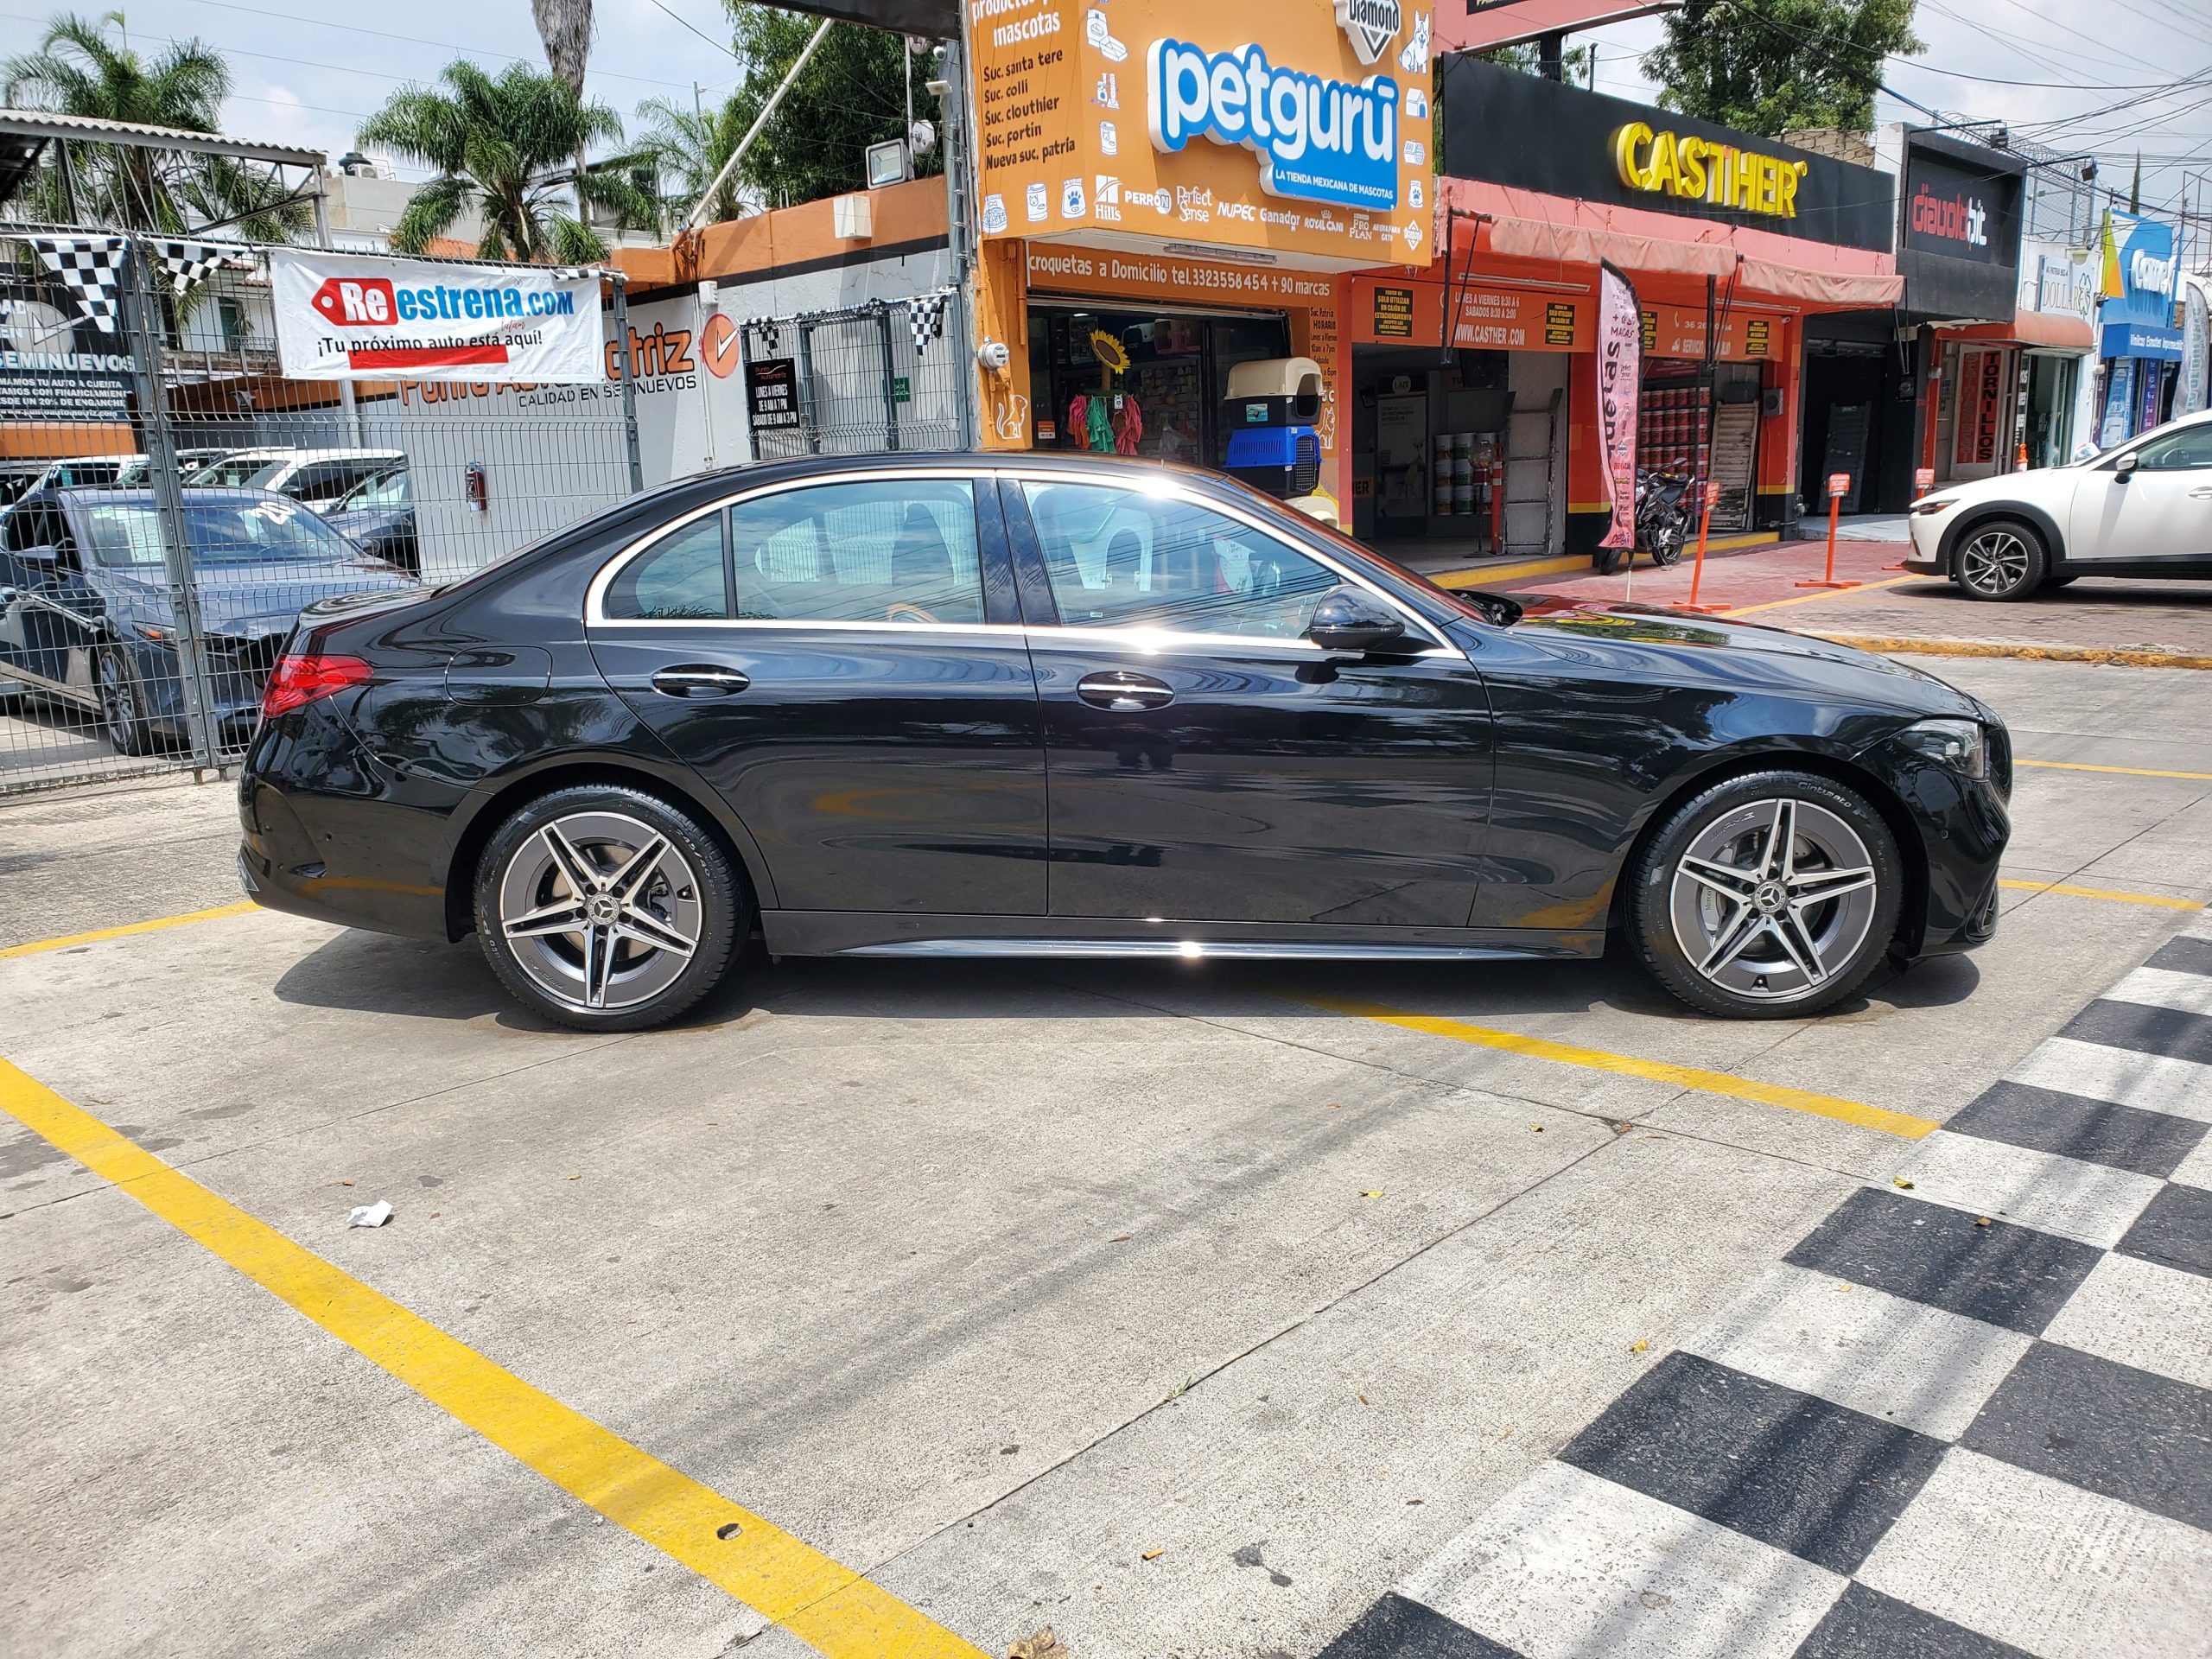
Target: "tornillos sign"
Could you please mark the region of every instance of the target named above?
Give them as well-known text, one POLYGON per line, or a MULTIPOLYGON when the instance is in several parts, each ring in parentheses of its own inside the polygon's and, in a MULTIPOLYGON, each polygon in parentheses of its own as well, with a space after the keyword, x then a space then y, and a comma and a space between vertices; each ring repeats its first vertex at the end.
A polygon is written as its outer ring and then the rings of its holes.
POLYGON ((577 384, 603 380, 599 278, 594 273, 514 267, 481 267, 401 258, 287 251, 270 257, 280 359, 286 376, 308 379, 372 378, 577 384))

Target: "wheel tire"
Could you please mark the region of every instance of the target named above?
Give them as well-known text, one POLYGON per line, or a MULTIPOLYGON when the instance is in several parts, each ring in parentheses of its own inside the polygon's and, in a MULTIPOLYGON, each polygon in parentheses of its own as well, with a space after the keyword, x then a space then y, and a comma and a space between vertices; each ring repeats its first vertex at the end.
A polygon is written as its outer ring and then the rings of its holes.
POLYGON ((1651 550, 1654 563, 1660 568, 1673 568, 1681 559, 1684 546, 1683 532, 1679 525, 1670 525, 1656 533, 1651 550))
POLYGON ((99 696, 102 733, 118 754, 140 758, 152 752, 155 739, 145 717, 143 686, 126 651, 111 646, 99 651, 94 671, 99 696))
POLYGON ((2031 598, 2043 584, 2050 562, 2042 536, 2034 527, 2017 520, 1993 519, 1976 524, 1962 537, 1953 556, 1954 582, 1969 599, 2006 603, 2031 598))
POLYGON ((1618 572, 1621 568, 1624 550, 1620 549, 1600 547, 1593 551, 1593 564, 1598 573, 1609 575, 1618 572))
POLYGON ((677 1018, 720 982, 750 918, 744 887, 721 845, 690 813, 642 789, 586 785, 556 791, 518 808, 495 831, 480 858, 475 879, 474 916, 481 947, 494 972, 517 1000, 549 1019, 581 1029, 623 1032, 649 1028, 677 1018), (630 859, 658 842, 646 868, 630 875, 630 859), (676 946, 688 938, 688 956, 676 946))
POLYGON ((1881 816, 1856 791, 1814 773, 1777 768, 1734 778, 1703 791, 1669 814, 1637 859, 1627 895, 1629 930, 1637 954, 1649 971, 1675 996, 1705 1013, 1734 1018, 1796 1018, 1815 1013, 1853 994, 1881 962, 1896 932, 1904 887, 1904 861, 1881 816), (1779 811, 1787 810, 1792 855, 1785 867, 1769 859, 1779 811), (1844 885, 1853 871, 1871 872, 1871 882, 1844 885), (1809 957, 1817 977, 1800 965, 1809 957))

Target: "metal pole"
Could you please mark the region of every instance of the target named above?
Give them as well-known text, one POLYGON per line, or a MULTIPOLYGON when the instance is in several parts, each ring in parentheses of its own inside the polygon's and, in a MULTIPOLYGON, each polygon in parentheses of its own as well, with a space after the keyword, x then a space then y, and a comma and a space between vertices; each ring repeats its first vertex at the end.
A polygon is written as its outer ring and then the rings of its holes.
POLYGON ((754 121, 683 221, 683 230, 695 231, 706 222, 705 216, 714 198, 737 168, 757 137, 806 66, 835 21, 826 17, 815 31, 754 121))
POLYGON ((895 381, 893 371, 893 334, 890 322, 888 305, 878 308, 876 318, 879 330, 881 388, 886 421, 887 448, 890 452, 900 449, 895 381))
POLYGON ((960 448, 974 450, 981 442, 981 385, 976 365, 972 308, 974 264, 968 123, 966 119, 965 63, 958 38, 945 41, 942 75, 949 88, 940 99, 940 123, 947 200, 951 296, 946 339, 951 353, 960 448))
POLYGON ((127 350, 130 356, 152 488, 157 510, 192 760, 196 770, 219 766, 219 742, 209 715, 213 701, 204 658, 204 635, 181 490, 180 470, 162 389, 158 315, 148 283, 146 263, 135 239, 127 238, 126 271, 118 288, 127 350))
POLYGON ((56 138, 55 142, 59 177, 61 186, 67 222, 73 226, 81 223, 79 214, 73 167, 70 160, 67 140, 56 138))
POLYGON ((810 338, 812 328, 810 323, 802 320, 796 323, 798 337, 798 361, 799 397, 804 431, 810 453, 820 454, 820 438, 815 408, 810 338))
MULTIPOLYGON (((645 488, 636 410, 635 385, 626 302, 626 284, 623 273, 618 270, 609 273, 613 284, 613 310, 623 410, 627 467, 632 493, 642 493, 645 488)), ((704 351, 700 352, 699 360, 702 392, 704 388, 704 351)))
MULTIPOLYGON (((337 384, 341 417, 352 443, 358 448, 363 444, 363 435, 354 388, 350 379, 340 379, 337 384)), ((322 167, 315 168, 316 188, 314 198, 314 212, 318 245, 326 250, 332 248, 327 194, 327 183, 322 167)))

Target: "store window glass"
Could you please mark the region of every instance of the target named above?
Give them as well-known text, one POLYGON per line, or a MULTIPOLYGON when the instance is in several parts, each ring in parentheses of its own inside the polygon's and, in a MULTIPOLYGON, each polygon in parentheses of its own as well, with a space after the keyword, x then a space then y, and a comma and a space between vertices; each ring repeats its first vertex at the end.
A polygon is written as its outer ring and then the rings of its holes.
POLYGON ((1064 626, 1143 628, 1191 633, 1302 639, 1319 597, 1342 580, 1333 570, 1293 548, 1223 514, 1173 498, 1092 485, 1031 482, 1023 486, 1064 626))
POLYGON ((1203 465, 1224 464, 1227 438, 1221 417, 1229 368, 1238 362, 1289 354, 1288 324, 1281 317, 1232 318, 1037 307, 1030 318, 1031 392, 1036 444, 1040 448, 1116 453, 1203 465))

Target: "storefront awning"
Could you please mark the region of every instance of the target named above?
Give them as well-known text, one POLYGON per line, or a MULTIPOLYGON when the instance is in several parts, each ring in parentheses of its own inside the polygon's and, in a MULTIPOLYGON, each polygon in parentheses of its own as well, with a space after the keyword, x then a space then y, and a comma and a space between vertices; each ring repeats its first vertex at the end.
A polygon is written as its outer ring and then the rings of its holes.
POLYGON ((1500 256, 1586 266, 1609 261, 1634 277, 1639 273, 1736 281, 1740 291, 1796 302, 1808 310, 1852 310, 1893 306, 1903 296, 1903 283, 1891 255, 1792 238, 1733 225, 1559 197, 1460 179, 1442 180, 1445 206, 1459 214, 1452 257, 1485 249, 1500 256))
POLYGON ((1983 323, 1942 328, 1945 337, 1987 340, 2086 353, 2093 349, 2096 342, 2093 326, 2085 319, 2062 313, 2020 309, 2011 322, 1983 323))

